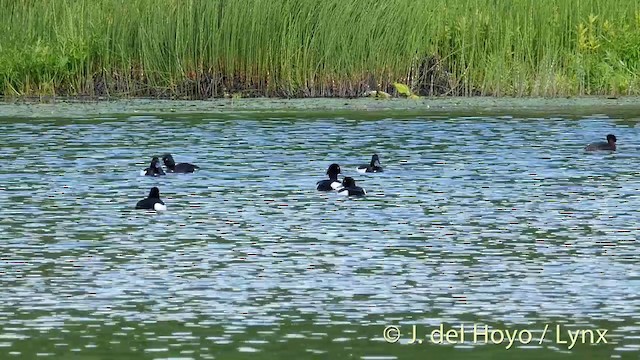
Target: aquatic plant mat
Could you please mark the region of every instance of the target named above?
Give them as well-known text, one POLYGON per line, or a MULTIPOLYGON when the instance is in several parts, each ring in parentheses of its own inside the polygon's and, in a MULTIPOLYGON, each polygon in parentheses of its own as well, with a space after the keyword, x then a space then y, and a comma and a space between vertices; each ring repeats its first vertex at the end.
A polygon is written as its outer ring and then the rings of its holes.
POLYGON ((610 116, 622 115, 635 117, 640 115, 640 97, 627 97, 612 99, 600 97, 557 98, 452 97, 445 98, 397 99, 378 100, 369 98, 353 99, 320 98, 298 99, 274 99, 266 98, 244 99, 218 99, 198 101, 138 99, 107 101, 90 101, 73 99, 39 98, 0 102, 0 117, 31 118, 47 117, 70 118, 83 118, 90 116, 113 114, 214 113, 239 113, 248 112, 265 116, 269 114, 295 113, 298 117, 317 113, 364 112, 378 118, 399 114, 410 115, 425 115, 442 113, 464 115, 499 114, 510 115, 525 114, 529 116, 541 114, 547 117, 551 114, 562 115, 566 114, 581 115, 606 114, 610 116))

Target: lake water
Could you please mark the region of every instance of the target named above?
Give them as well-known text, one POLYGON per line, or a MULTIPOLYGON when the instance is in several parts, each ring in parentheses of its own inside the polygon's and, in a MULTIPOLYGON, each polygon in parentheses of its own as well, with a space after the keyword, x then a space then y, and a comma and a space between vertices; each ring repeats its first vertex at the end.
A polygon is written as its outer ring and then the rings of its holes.
POLYGON ((0 118, 0 359, 131 359, 349 359, 380 360, 428 358, 473 359, 639 359, 640 345, 640 226, 640 129, 638 116, 510 115, 488 116, 351 113, 280 114, 248 113, 126 115, 77 118, 0 118), (349 198, 314 190, 333 161, 369 193, 365 198, 349 198), (197 173, 152 178, 139 175, 153 156, 171 152, 177 162, 191 162, 202 167, 197 173), (169 210, 157 214, 132 209, 156 185, 169 210), (608 132, 618 137, 618 153, 584 153, 586 143, 603 140, 608 132), (435 345, 429 334, 443 324, 444 331, 463 328, 465 340, 435 345), (385 173, 358 174, 355 167, 368 163, 373 153, 379 154, 385 173), (391 344, 382 337, 387 326, 399 326, 401 340, 391 344), (510 347, 505 331, 522 335, 510 347), (573 347, 568 331, 583 331, 573 347), (494 332, 474 337, 474 326, 494 332), (413 324, 420 334, 412 345, 413 324), (606 331, 603 341, 596 330, 606 331))

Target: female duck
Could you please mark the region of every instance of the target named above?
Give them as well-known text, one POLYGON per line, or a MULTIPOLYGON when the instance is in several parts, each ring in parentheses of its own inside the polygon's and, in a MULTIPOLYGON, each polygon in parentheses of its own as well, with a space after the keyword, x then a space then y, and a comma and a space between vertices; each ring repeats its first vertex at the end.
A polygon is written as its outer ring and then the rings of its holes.
POLYGON ((317 191, 331 191, 336 189, 340 187, 341 185, 337 178, 341 171, 340 166, 336 163, 330 165, 326 172, 329 178, 328 180, 322 180, 317 182, 317 191))
POLYGON ((165 175, 165 173, 160 165, 158 157, 153 157, 150 166, 144 170, 141 171, 141 175, 146 176, 156 176, 165 175))
POLYGON ((606 136, 607 142, 598 142, 587 145, 585 148, 586 151, 596 151, 600 150, 605 151, 616 151, 616 144, 617 140, 614 134, 609 134, 606 136))
POLYGON ((383 168, 381 166, 378 155, 374 154, 371 159, 371 161, 369 165, 364 165, 360 166, 357 168, 358 172, 363 173, 368 173, 383 172, 383 168))

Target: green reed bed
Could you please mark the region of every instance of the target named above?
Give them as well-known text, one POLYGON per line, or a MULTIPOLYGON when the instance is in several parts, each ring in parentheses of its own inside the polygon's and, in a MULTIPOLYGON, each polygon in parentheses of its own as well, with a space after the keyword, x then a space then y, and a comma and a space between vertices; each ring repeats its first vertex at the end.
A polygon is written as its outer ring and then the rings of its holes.
POLYGON ((638 95, 640 91, 640 4, 630 0, 208 0, 0 0, 0 96, 33 95, 147 96, 204 98, 229 95, 302 97, 321 96, 360 96, 367 90, 393 91, 392 83, 396 81, 407 84, 419 95, 554 96, 599 94, 614 95, 638 95))

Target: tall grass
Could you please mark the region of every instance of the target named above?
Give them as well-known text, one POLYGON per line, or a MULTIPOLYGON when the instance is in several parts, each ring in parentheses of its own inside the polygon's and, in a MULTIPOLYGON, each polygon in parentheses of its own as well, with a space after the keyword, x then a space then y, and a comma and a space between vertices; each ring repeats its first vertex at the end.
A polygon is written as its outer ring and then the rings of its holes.
POLYGON ((556 96, 598 94, 619 95, 640 94, 640 4, 632 0, 227 0, 0 0, 0 95, 58 95, 151 96, 201 98, 237 93, 247 96, 358 96, 367 90, 391 90, 393 81, 407 83, 415 92, 426 95, 556 96))

